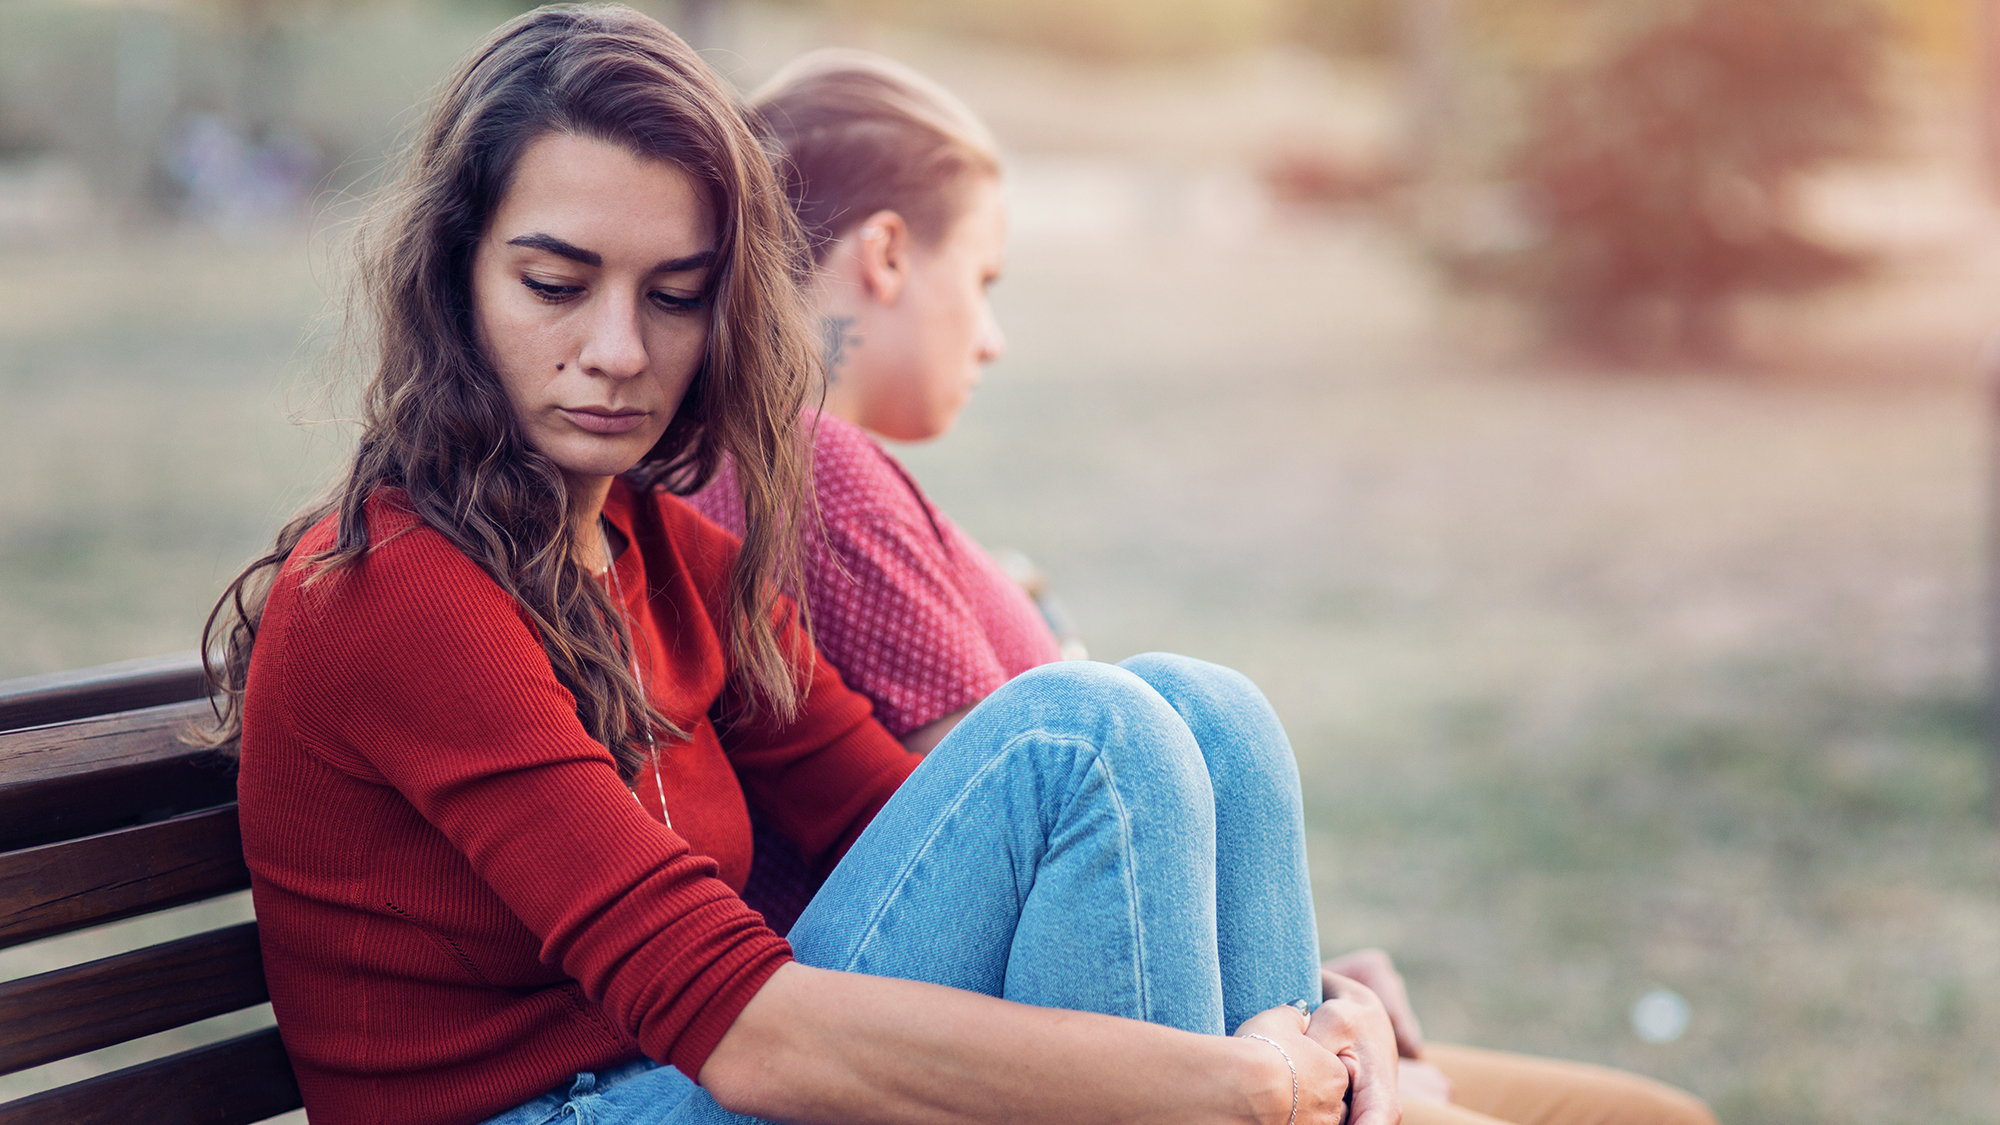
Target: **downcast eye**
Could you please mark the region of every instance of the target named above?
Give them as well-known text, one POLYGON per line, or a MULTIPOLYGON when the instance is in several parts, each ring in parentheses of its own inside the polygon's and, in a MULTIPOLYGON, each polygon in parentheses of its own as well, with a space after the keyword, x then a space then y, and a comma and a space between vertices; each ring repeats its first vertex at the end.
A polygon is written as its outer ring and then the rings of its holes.
POLYGON ((525 286, 543 300, 554 302, 572 296, 581 291, 581 286, 558 285, 541 282, 526 276, 521 279, 525 286))

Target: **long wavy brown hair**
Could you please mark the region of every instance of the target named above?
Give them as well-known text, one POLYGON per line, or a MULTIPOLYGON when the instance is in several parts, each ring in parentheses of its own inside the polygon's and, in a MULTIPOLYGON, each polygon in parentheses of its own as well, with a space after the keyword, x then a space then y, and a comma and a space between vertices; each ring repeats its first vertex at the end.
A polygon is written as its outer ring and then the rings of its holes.
POLYGON ((809 261, 794 217, 733 95, 686 44, 657 22, 623 6, 559 6, 532 11, 500 27, 465 58, 436 95, 393 182, 375 202, 359 233, 355 302, 373 345, 356 449, 347 472, 283 526, 272 547, 232 581, 208 619, 202 644, 218 699, 216 727, 203 740, 228 749, 240 742, 243 694, 258 626, 271 585, 306 532, 332 512, 339 518, 335 544, 307 561, 314 577, 357 562, 370 548, 364 504, 379 488, 401 487, 419 516, 483 568, 527 612, 558 678, 575 696, 582 725, 611 751, 628 782, 640 766, 648 723, 680 736, 646 701, 629 668, 630 636, 607 594, 575 561, 566 490, 556 465, 525 442, 493 365, 475 344, 470 289, 470 259, 527 145, 544 134, 563 133, 600 139, 681 168, 706 188, 718 221, 717 263, 708 280, 709 335, 704 363, 666 432, 626 479, 636 488, 690 492, 706 483, 726 454, 734 462, 749 519, 725 606, 734 672, 747 700, 789 717, 798 707, 800 657, 778 641, 776 587, 789 584, 805 466, 796 419, 819 360, 799 292, 809 261))

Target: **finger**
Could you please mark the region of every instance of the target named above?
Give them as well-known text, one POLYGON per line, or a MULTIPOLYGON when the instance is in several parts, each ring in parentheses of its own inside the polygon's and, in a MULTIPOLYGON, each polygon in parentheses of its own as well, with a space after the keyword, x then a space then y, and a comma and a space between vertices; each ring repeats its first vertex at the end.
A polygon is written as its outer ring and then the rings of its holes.
POLYGON ((1423 1043, 1421 1026, 1414 1011, 1405 981, 1389 961, 1386 954, 1379 954, 1379 963, 1369 976, 1356 978, 1377 994, 1387 1011, 1396 1034, 1399 1053, 1408 1058, 1421 1058, 1423 1043))
POLYGON ((1401 1102, 1392 1086, 1385 1087, 1380 1083, 1356 1083, 1352 1087, 1351 1110, 1347 1125, 1399 1125, 1402 1115, 1401 1102))
POLYGON ((1374 989, 1360 979, 1342 974, 1329 974, 1323 976, 1323 984, 1327 991, 1327 999, 1362 999, 1364 995, 1380 1002, 1380 996, 1374 989))
POLYGON ((1294 1039, 1300 1095, 1297 1122, 1319 1125, 1343 1125, 1347 1117, 1347 1101, 1351 1088, 1351 1072, 1346 1059, 1323 1050, 1311 1040, 1294 1039))
POLYGON ((1412 1007, 1405 996, 1397 996, 1394 1003, 1385 1002, 1395 1036, 1399 1054, 1405 1058, 1417 1059, 1423 1057, 1424 1039, 1421 1027, 1412 1007))
POLYGON ((1387 1014, 1378 1003, 1362 1003, 1358 995, 1353 1001, 1344 999, 1339 1003, 1352 1005, 1355 1045, 1340 1054, 1350 1070, 1352 1116, 1347 1125, 1395 1125, 1401 1119, 1401 1100, 1398 1093, 1399 1060, 1396 1056, 1395 1038, 1387 1014))
POLYGON ((1351 955, 1354 974, 1333 972, 1324 965, 1322 971, 1322 988, 1328 997, 1354 997, 1356 985, 1371 992, 1386 1010, 1395 1033, 1399 1052, 1405 1057, 1416 1058, 1421 1056, 1423 1040, 1421 1029, 1410 1003, 1401 977, 1387 963, 1386 955, 1381 955, 1379 965, 1357 955, 1351 955))
POLYGON ((1400 986, 1400 976, 1387 954, 1377 949, 1363 949, 1323 963, 1322 976, 1331 973, 1358 981, 1377 991, 1388 991, 1400 986))
POLYGON ((1363 1035, 1362 1007, 1347 998, 1337 998, 1323 1003, 1313 1012, 1305 1030, 1307 1036, 1326 1050, 1338 1054, 1353 1048, 1363 1035))
POLYGON ((1296 1008, 1288 1004, 1278 1006, 1253 1015, 1241 1023, 1234 1034, 1240 1036, 1255 1034, 1296 1036, 1304 1032, 1307 1025, 1307 1017, 1296 1008))
POLYGON ((1399 1125, 1403 1113, 1399 1079, 1399 1060, 1388 1056, 1389 1038, 1380 1027, 1373 1040, 1366 1038, 1353 1049, 1340 1056, 1347 1065, 1350 1077, 1350 1115, 1345 1125, 1399 1125))
POLYGON ((1350 1001, 1365 1007, 1379 1007, 1386 1013, 1395 1037, 1399 1055, 1410 1058, 1421 1058, 1423 1048, 1423 1039, 1420 1025, 1401 988, 1399 978, 1391 980, 1392 991, 1384 993, 1357 979, 1336 974, 1328 977, 1324 983, 1329 998, 1350 1001))

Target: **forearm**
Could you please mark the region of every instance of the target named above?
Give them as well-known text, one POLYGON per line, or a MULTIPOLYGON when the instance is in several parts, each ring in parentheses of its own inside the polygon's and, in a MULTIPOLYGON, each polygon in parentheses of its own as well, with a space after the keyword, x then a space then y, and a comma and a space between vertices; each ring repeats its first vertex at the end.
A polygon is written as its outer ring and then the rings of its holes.
POLYGON ((780 969, 750 1003, 700 1071, 700 1081, 721 1104, 733 1111, 800 1125, 823 1125, 1032 1121, 1040 1123, 1283 1123, 1291 1110, 1291 1072, 1267 1045, 1247 1040, 1194 1034, 1133 1020, 1023 1005, 931 984, 818 970, 794 963, 780 969))

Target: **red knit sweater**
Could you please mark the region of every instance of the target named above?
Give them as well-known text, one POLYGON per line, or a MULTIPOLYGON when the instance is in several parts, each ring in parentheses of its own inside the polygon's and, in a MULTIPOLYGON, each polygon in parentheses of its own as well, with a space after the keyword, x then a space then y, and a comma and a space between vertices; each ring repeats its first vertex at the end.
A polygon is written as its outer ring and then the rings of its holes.
MULTIPOLYGON (((692 739, 660 742, 662 777, 641 776, 636 793, 620 782, 607 751, 587 735, 517 604, 388 489, 367 504, 372 551, 354 566, 304 580, 302 560, 332 544, 333 517, 308 532, 274 585, 260 626, 246 693, 239 789, 243 835, 272 1001, 314 1125, 478 1122, 574 1075, 647 1054, 692 1075, 790 949, 737 895, 751 858, 746 793, 822 868, 836 860, 915 764, 821 659, 795 722, 747 721, 728 681, 720 613, 736 542, 672 497, 637 497, 615 484, 605 512, 633 544, 616 563, 648 697, 692 739), (673 828, 657 815, 663 787, 673 828)), ((785 642, 805 644, 788 612, 785 642)))

